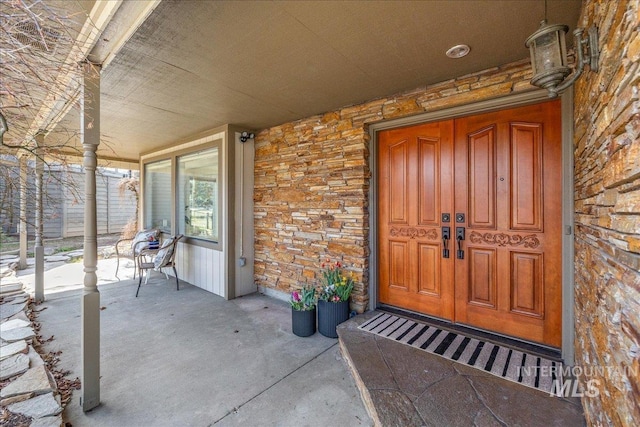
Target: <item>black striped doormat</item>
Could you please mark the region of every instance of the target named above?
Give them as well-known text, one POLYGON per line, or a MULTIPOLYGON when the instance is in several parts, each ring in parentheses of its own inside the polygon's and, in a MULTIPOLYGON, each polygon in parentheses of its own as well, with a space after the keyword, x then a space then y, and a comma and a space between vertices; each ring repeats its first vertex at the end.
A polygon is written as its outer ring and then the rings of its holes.
POLYGON ((481 370, 511 381, 549 393, 554 392, 562 383, 562 363, 495 344, 448 331, 423 323, 386 313, 382 313, 363 324, 358 328, 378 335, 481 370))

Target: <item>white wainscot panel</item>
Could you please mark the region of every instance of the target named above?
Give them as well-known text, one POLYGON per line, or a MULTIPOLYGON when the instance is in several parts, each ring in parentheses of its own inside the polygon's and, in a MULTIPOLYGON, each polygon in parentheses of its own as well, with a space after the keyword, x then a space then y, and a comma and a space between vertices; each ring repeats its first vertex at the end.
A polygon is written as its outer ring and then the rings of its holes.
POLYGON ((225 297, 225 287, 223 283, 224 276, 222 267, 223 265, 223 252, 184 243, 179 243, 178 253, 176 257, 176 266, 179 278, 191 284, 220 296, 225 297))

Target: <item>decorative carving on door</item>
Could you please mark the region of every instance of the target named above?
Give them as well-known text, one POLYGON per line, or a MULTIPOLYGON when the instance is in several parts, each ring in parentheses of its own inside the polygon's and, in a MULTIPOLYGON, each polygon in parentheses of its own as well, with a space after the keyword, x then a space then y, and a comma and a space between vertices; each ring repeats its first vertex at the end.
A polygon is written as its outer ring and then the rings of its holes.
POLYGON ((516 235, 510 235, 502 233, 493 234, 491 233, 479 233, 474 231, 470 233, 470 241, 475 244, 496 244, 502 247, 509 245, 510 246, 518 246, 522 245, 526 248, 535 249, 540 245, 540 241, 535 234, 523 236, 515 234, 516 235))
POLYGON ((431 240, 438 240, 438 233, 433 229, 426 230, 413 227, 391 227, 389 232, 390 236, 397 237, 409 237, 410 239, 421 238, 425 238, 431 240))

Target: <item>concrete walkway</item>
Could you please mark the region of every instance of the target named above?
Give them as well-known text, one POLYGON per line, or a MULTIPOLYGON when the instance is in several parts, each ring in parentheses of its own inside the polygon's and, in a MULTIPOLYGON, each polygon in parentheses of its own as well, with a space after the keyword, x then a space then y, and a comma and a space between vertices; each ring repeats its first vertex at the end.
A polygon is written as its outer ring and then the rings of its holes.
MULTIPOLYGON (((134 298, 137 282, 130 280, 101 286, 101 346, 101 406, 88 413, 81 412, 77 392, 63 414, 66 421, 75 426, 144 426, 275 425, 282 426, 373 425, 363 405, 353 379, 341 355, 337 341, 317 334, 308 338, 298 338, 291 333, 290 309, 286 303, 259 294, 228 301, 183 282, 180 291, 176 291, 172 280, 168 282, 156 272, 147 285, 143 285, 138 298, 134 298)), ((46 338, 53 335, 55 339, 45 347, 49 351, 62 350, 58 367, 69 370, 72 378, 80 375, 80 289, 48 295, 38 319, 42 323, 41 335, 46 338)))

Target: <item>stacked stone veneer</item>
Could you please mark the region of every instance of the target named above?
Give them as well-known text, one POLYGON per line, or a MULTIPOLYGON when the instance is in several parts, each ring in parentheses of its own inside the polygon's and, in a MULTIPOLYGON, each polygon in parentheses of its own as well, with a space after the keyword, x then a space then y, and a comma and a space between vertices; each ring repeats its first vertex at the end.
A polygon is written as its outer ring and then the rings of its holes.
POLYGON ((587 73, 577 83, 575 89, 575 111, 576 271, 576 340, 577 364, 583 366, 587 375, 583 380, 596 380, 597 396, 583 398, 587 420, 594 425, 637 425, 640 421, 640 134, 640 104, 639 97, 640 75, 640 9, 638 0, 627 1, 586 1, 583 7, 580 25, 586 28, 593 24, 599 27, 601 55, 599 73, 587 73), (604 376, 592 373, 595 366, 607 368, 604 376))
POLYGON ((431 111, 530 90, 531 67, 528 59, 518 62, 392 96, 274 127, 261 132, 256 136, 254 201, 255 233, 255 280, 259 286, 288 292, 305 284, 320 285, 320 264, 325 259, 340 260, 357 275, 357 284, 352 299, 352 308, 363 313, 368 303, 369 266, 368 261, 370 243, 369 222, 369 194, 370 178, 368 125, 385 120, 431 111))

